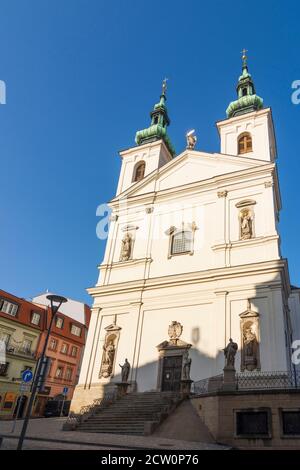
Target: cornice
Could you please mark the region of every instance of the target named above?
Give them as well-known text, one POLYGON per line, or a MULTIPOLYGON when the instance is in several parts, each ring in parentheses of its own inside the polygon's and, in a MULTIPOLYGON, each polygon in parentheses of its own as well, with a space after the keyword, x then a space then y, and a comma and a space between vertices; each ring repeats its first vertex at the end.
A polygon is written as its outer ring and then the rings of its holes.
POLYGON ((210 282, 215 282, 229 279, 247 277, 251 275, 256 275, 276 273, 280 272, 286 293, 288 296, 290 291, 290 285, 286 258, 276 260, 235 266, 231 267, 225 267, 202 271, 199 271, 146 279, 142 279, 106 285, 101 285, 89 288, 87 291, 92 297, 96 297, 117 294, 134 292, 143 289, 144 291, 154 289, 158 289, 178 286, 190 284, 200 284, 210 282))
POLYGON ((267 243, 271 241, 281 240, 280 239, 279 235, 268 235, 270 236, 265 236, 257 237, 245 240, 240 240, 234 241, 227 243, 223 243, 211 246, 213 251, 217 251, 224 250, 230 248, 246 247, 251 246, 257 246, 262 244, 263 243, 267 243))
MULTIPOLYGON (((222 189, 229 191, 228 185, 232 185, 236 183, 249 182, 249 175, 253 178, 273 177, 275 169, 275 163, 268 163, 266 164, 217 176, 212 177, 212 178, 170 188, 161 190, 153 191, 139 195, 130 195, 126 200, 126 205, 124 202, 124 208, 127 209, 129 205, 140 204, 147 204, 151 203, 155 197, 156 202, 168 196, 182 194, 195 193, 196 188, 198 192, 211 191, 215 191, 217 192, 222 189)), ((116 208, 122 206, 122 202, 120 202, 119 198, 115 198, 109 202, 110 208, 116 208)))

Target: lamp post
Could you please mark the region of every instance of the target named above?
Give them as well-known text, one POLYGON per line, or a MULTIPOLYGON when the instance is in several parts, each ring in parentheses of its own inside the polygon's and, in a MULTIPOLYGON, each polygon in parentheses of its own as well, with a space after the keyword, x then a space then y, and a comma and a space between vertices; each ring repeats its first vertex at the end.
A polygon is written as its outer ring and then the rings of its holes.
POLYGON ((54 295, 48 295, 47 298, 50 302, 51 314, 51 318, 50 323, 45 340, 41 356, 38 363, 38 366, 34 381, 32 386, 32 390, 30 400, 27 409, 18 443, 17 450, 22 450, 23 443, 26 433, 27 428, 31 413, 32 408, 37 390, 38 384, 39 382, 46 351, 49 338, 53 322, 57 312, 62 304, 68 301, 65 297, 54 295))

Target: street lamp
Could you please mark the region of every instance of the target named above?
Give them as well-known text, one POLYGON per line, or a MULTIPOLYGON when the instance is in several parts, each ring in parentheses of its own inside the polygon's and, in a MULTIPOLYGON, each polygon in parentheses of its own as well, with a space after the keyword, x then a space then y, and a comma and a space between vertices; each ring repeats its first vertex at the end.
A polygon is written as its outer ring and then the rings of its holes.
POLYGON ((38 385, 40 378, 42 367, 44 360, 48 342, 53 322, 56 314, 63 303, 67 302, 67 299, 65 297, 54 295, 47 295, 47 298, 50 302, 51 314, 51 318, 50 323, 45 340, 41 356, 39 360, 37 369, 32 387, 31 397, 27 408, 21 432, 19 439, 17 450, 22 450, 23 443, 31 413, 32 408, 37 390, 38 385))

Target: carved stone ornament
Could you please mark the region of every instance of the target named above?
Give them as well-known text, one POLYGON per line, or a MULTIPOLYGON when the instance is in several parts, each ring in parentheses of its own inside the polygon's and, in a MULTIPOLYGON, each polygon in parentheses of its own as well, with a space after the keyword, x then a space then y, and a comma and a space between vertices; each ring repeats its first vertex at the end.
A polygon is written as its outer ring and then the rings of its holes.
POLYGON ((103 347, 101 366, 99 376, 100 379, 102 377, 107 378, 113 376, 117 347, 119 339, 120 333, 121 328, 116 325, 117 324, 112 324, 105 328, 106 330, 106 334, 103 347))
POLYGON ((225 190, 223 191, 218 191, 217 195, 218 195, 219 198, 227 197, 228 192, 225 190))
POLYGON ((247 305, 247 310, 240 315, 241 323, 240 322, 241 334, 241 371, 247 370, 251 371, 256 370, 260 370, 259 338, 259 314, 251 310, 251 303, 248 298, 247 305))
POLYGON ((170 340, 170 342, 176 345, 181 335, 183 330, 183 326, 178 322, 173 320, 170 326, 169 324, 168 333, 170 340))

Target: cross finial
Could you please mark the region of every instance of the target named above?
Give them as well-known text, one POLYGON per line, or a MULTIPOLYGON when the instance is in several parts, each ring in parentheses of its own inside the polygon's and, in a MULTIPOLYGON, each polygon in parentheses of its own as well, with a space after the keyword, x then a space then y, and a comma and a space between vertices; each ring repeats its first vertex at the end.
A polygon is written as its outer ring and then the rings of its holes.
POLYGON ((164 78, 162 85, 162 94, 166 94, 165 93, 167 89, 167 82, 168 78, 164 78))
POLYGON ((245 54, 249 51, 244 48, 241 52, 242 56, 242 60, 244 65, 246 65, 247 59, 247 55, 245 54))

